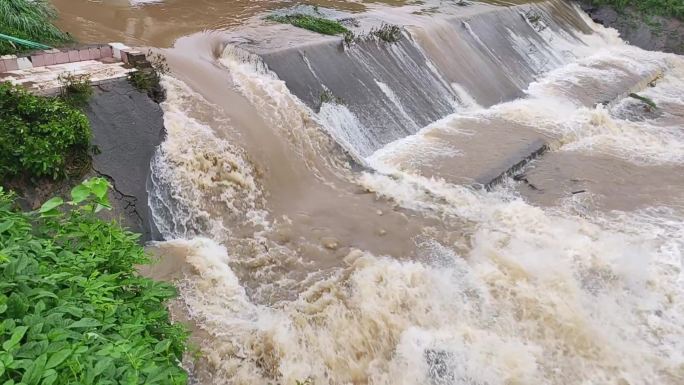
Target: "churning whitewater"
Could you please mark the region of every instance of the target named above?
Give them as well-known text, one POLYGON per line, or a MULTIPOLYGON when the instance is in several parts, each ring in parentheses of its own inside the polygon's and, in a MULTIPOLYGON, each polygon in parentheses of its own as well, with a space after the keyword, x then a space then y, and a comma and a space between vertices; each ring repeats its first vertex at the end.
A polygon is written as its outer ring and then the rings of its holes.
POLYGON ((454 16, 435 19, 394 8, 383 16, 407 26, 400 44, 387 47, 375 40, 335 49, 357 71, 363 91, 355 101, 333 73, 324 69, 326 47, 318 58, 315 44, 296 54, 315 87, 292 85, 278 63, 288 52, 261 56, 248 48, 253 40, 236 38, 250 31, 199 34, 184 38, 166 53, 174 75, 164 79, 168 97, 164 105, 167 138, 154 158, 150 203, 158 230, 166 240, 155 245, 166 263, 175 263, 181 296, 176 316, 192 321, 202 355, 191 372, 199 384, 360 384, 413 385, 614 384, 684 384, 684 180, 684 57, 644 51, 622 42, 615 31, 600 27, 565 2, 552 1, 535 5, 486 10, 464 19, 454 16), (550 167, 559 170, 589 158, 574 180, 584 191, 560 191, 563 180, 540 192, 530 180, 550 159, 565 160, 550 167), (530 150, 520 143, 543 143, 547 153, 527 166, 528 179, 493 173, 506 158, 502 153, 530 150), (623 192, 603 188, 623 168, 668 176, 676 185, 655 195, 647 193, 651 182, 630 181, 623 192), (656 113, 628 96, 636 91, 659 105, 656 113), (314 103, 324 89, 341 96, 314 103), (482 81, 462 74, 475 69, 483 70, 482 81), (496 25, 502 35, 483 33, 496 25), (191 55, 181 53, 190 46, 197 50, 191 55), (365 104, 365 92, 376 97, 365 104))

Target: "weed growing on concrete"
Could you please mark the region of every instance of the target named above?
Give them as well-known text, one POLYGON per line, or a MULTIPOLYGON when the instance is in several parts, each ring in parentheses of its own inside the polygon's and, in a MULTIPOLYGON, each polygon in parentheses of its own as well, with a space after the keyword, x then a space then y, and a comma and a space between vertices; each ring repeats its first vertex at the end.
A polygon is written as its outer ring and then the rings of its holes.
POLYGON ((371 30, 371 34, 377 37, 381 40, 388 43, 394 43, 399 41, 402 37, 402 31, 400 27, 396 25, 383 23, 380 27, 375 28, 371 30))
POLYGON ((525 17, 528 21, 535 31, 540 32, 546 29, 547 25, 544 23, 542 15, 538 12, 533 10, 531 10, 525 13, 525 17))
POLYGON ((344 43, 348 46, 354 43, 355 42, 357 38, 354 32, 350 31, 348 31, 344 33, 344 43))
POLYGON ((71 73, 64 73, 59 75, 58 80, 61 86, 61 97, 69 104, 75 107, 80 108, 87 106, 89 100, 93 93, 91 80, 89 74, 78 75, 71 73))
POLYGON ((337 104, 344 104, 344 100, 338 96, 334 95, 332 91, 326 88, 320 93, 319 98, 319 109, 324 103, 337 104))
POLYGON ((290 24, 300 28, 327 35, 336 35, 343 34, 350 31, 338 21, 302 14, 294 14, 292 15, 271 15, 265 18, 271 21, 286 24, 290 24))
POLYGON ((159 103, 165 99, 165 93, 163 88, 160 83, 162 75, 169 73, 169 67, 165 58, 162 54, 153 52, 151 49, 147 55, 147 61, 137 65, 135 71, 130 73, 128 78, 131 84, 140 91, 145 92, 156 102, 159 103))
POLYGON ((373 28, 368 33, 357 35, 350 31, 346 32, 344 35, 344 43, 346 46, 350 46, 355 43, 376 39, 388 43, 395 43, 401 40, 402 36, 403 36, 401 27, 394 25, 384 23, 379 27, 373 28))

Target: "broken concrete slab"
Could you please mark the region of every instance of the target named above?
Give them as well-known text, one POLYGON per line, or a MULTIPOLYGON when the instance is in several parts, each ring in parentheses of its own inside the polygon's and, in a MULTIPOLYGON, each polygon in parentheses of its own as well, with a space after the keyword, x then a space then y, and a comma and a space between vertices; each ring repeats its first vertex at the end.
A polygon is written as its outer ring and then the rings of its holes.
POLYGON ((96 87, 86 111, 93 130, 93 143, 101 152, 93 157, 93 169, 102 176, 108 178, 114 187, 111 196, 115 209, 107 214, 112 219, 119 219, 123 225, 134 231, 142 234, 143 241, 152 239, 152 224, 148 205, 147 182, 149 177, 151 160, 164 135, 163 113, 159 105, 154 102, 144 93, 136 89, 125 80, 119 80, 96 87))
POLYGON ((659 204, 670 207, 684 207, 684 179, 681 175, 681 167, 677 165, 638 165, 604 154, 590 154, 571 151, 548 152, 544 157, 532 162, 518 179, 525 182, 518 185, 518 189, 527 200, 536 205, 547 206, 554 206, 571 197, 584 198, 590 209, 631 211, 659 204))
POLYGON ((69 73, 77 75, 84 74, 89 74, 91 82, 94 85, 105 83, 109 81, 128 77, 129 73, 136 70, 130 68, 126 68, 121 62, 109 63, 105 63, 101 61, 88 60, 71 63, 66 63, 57 65, 31 68, 20 70, 7 71, 0 74, 0 81, 9 81, 15 84, 24 86, 33 92, 43 95, 53 95, 59 93, 61 86, 59 76, 65 73, 69 73))

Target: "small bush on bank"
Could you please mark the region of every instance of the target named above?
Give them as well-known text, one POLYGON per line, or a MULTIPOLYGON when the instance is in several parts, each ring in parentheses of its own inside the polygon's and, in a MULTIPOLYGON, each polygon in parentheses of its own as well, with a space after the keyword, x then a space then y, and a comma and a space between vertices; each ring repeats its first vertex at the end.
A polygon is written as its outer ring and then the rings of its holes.
MULTIPOLYGON (((52 23, 56 18, 56 13, 54 9, 47 0, 0 0, 0 33, 48 45, 53 45, 67 42, 71 40, 69 36, 58 29, 52 23)), ((11 54, 28 50, 28 48, 0 39, 0 55, 11 54)))
POLYGON ((67 160, 71 158, 82 158, 82 154, 87 154, 91 137, 90 123, 84 114, 60 99, 36 96, 19 87, 6 83, 0 83, 0 179, 26 174, 36 177, 51 177, 57 180, 65 175, 67 168, 67 160))
POLYGON ((109 205, 107 200, 108 182, 98 177, 75 187, 71 193, 71 201, 65 203, 60 197, 49 200, 36 212, 24 213, 14 209, 13 196, 0 189, 0 272, 3 277, 0 287, 0 366, 0 383, 33 385, 90 384, 165 384, 179 385, 187 383, 187 375, 179 364, 188 334, 183 326, 170 323, 165 302, 176 294, 172 286, 141 277, 135 272, 135 266, 149 262, 137 240, 138 235, 125 231, 115 223, 103 222, 95 217, 94 213, 109 205))
POLYGON ((147 61, 136 66, 136 71, 130 73, 128 77, 130 83, 137 89, 148 94, 151 99, 158 103, 164 101, 166 95, 161 83, 162 75, 167 74, 170 70, 165 57, 161 54, 155 53, 150 50, 147 55, 147 61))
POLYGON ((294 26, 327 35, 337 35, 346 33, 350 31, 338 21, 302 14, 295 14, 291 15, 269 15, 266 19, 275 22, 294 25, 294 26))
POLYGON ((89 74, 79 75, 68 73, 60 74, 58 79, 61 85, 61 97, 69 104, 74 107, 81 108, 86 106, 93 93, 92 86, 89 74))
POLYGON ((610 5, 618 9, 623 9, 627 7, 633 7, 642 12, 655 15, 668 16, 674 17, 680 19, 684 19, 684 2, 681 0, 591 0, 591 3, 597 5, 610 5))

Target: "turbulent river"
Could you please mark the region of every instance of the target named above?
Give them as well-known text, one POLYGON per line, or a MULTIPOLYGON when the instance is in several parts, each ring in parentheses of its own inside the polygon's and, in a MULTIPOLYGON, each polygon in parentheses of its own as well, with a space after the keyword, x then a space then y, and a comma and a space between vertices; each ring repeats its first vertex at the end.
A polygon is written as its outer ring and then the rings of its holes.
POLYGON ((142 5, 89 3, 82 16, 72 1, 56 1, 69 31, 85 26, 83 39, 126 39, 133 44, 174 47, 161 49, 172 71, 163 80, 168 96, 163 105, 167 135, 151 166, 150 201, 160 241, 151 246, 162 258, 153 275, 177 281, 181 295, 174 308, 177 317, 192 323, 202 358, 189 368, 198 384, 406 384, 611 384, 684 384, 684 57, 638 49, 622 41, 616 31, 598 26, 568 2, 557 0, 518 5, 475 4, 464 6, 442 1, 401 4, 322 2, 332 15, 351 13, 359 31, 385 22, 404 26, 400 42, 388 43, 368 37, 346 47, 339 37, 325 37, 263 20, 263 10, 292 5, 287 2, 172 1, 142 5), (124 15, 120 26, 104 21, 112 14, 124 15), (654 109, 629 93, 652 99, 654 109))

